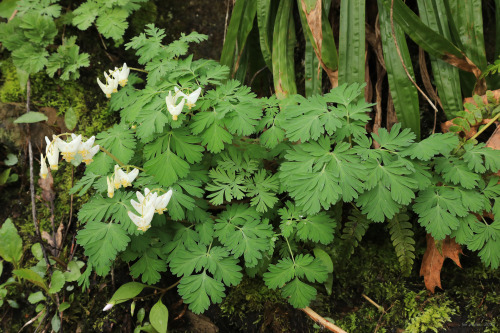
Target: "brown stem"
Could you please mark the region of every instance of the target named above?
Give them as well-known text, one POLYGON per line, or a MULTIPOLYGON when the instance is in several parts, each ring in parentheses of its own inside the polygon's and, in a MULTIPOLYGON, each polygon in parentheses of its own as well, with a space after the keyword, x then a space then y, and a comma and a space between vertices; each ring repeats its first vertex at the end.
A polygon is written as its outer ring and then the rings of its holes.
POLYGON ((308 307, 305 308, 301 309, 300 310, 306 313, 310 318, 323 327, 331 331, 331 332, 340 333, 348 333, 339 327, 328 321, 318 314, 315 311, 308 307))
POLYGON ((364 294, 362 294, 362 298, 363 297, 369 302, 376 307, 377 307, 378 310, 382 312, 385 312, 384 308, 382 308, 384 307, 379 305, 370 298, 364 294))
MULTIPOLYGON (((32 216, 35 229, 37 235, 40 241, 42 252, 48 268, 50 264, 41 236, 39 224, 36 217, 36 211, 35 190, 34 183, 33 160, 33 153, 31 139, 31 135, 30 126, 28 123, 27 127, 28 137, 28 152, 29 156, 30 176, 30 192, 31 196, 32 216)), ((31 89, 30 80, 29 77, 27 81, 26 92, 27 96, 26 101, 26 112, 28 113, 30 110, 30 101, 31 89)))

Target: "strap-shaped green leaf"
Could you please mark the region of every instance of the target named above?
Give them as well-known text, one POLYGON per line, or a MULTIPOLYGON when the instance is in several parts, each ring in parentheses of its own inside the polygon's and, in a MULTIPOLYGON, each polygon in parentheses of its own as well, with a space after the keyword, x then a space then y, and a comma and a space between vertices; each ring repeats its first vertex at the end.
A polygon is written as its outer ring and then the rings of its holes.
POLYGON ((253 26, 253 22, 256 14, 257 6, 256 0, 238 0, 235 4, 232 14, 221 56, 220 63, 231 68, 232 73, 236 72, 244 50, 247 38, 253 26))
POLYGON ((276 6, 277 2, 270 0, 257 0, 257 21, 259 32, 259 38, 262 55, 265 61, 268 68, 272 70, 272 47, 273 29, 275 21, 277 7, 276 6))
MULTIPOLYGON (((433 75, 438 94, 441 100, 443 110, 446 115, 447 119, 451 119, 455 117, 457 112, 463 110, 462 104, 460 79, 458 69, 442 60, 431 55, 430 57, 433 75)), ((448 24, 448 19, 446 15, 446 9, 443 2, 434 0, 417 0, 419 11, 423 23, 449 40, 451 40, 451 33, 448 24)))
POLYGON ((365 0, 341 1, 340 17, 339 48, 339 67, 338 80, 339 84, 348 83, 357 83, 362 84, 365 80, 365 0))
MULTIPOLYGON (((388 75, 388 79, 391 96, 394 102, 394 106, 397 116, 399 122, 401 122, 403 128, 411 128, 418 138, 420 138, 420 121, 418 97, 418 93, 415 87, 408 78, 397 52, 392 35, 389 11, 386 7, 382 5, 383 0, 379 0, 380 27, 384 57, 388 75)), ((396 37, 401 54, 409 73, 414 77, 411 60, 402 29, 395 21, 394 28, 396 37)))
POLYGON ((295 82, 294 57, 294 49, 296 40, 294 22, 292 13, 293 7, 293 0, 282 0, 279 5, 274 28, 273 37, 273 51, 272 55, 273 75, 275 91, 278 98, 282 99, 289 95, 296 94, 297 90, 295 82))

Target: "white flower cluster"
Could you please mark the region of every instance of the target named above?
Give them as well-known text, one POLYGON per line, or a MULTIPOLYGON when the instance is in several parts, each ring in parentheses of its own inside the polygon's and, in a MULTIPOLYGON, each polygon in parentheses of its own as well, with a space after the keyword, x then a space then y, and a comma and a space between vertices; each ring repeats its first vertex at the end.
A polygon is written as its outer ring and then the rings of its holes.
POLYGON ((175 122, 178 118, 178 116, 182 111, 185 105, 190 109, 195 106, 195 104, 200 95, 201 91, 201 86, 193 92, 191 94, 187 95, 180 90, 176 86, 174 89, 174 95, 172 96, 171 90, 166 98, 166 103, 168 111, 172 116, 172 118, 175 122), (177 101, 181 96, 182 98, 181 102, 177 105, 177 101))
POLYGON ((117 92, 118 85, 124 87, 127 83, 130 70, 124 62, 122 69, 115 68, 113 71, 109 69, 109 75, 104 71, 104 75, 106 79, 106 84, 103 84, 97 77, 97 81, 100 87, 105 94, 107 98, 110 98, 112 93, 117 92))
POLYGON ((126 187, 131 186, 132 183, 139 174, 139 170, 135 168, 131 171, 127 173, 121 169, 119 165, 115 165, 114 173, 111 177, 107 176, 108 193, 108 197, 113 198, 115 189, 119 189, 121 186, 126 187))
POLYGON ((147 187, 144 192, 144 196, 141 192, 136 192, 137 197, 138 201, 131 200, 131 204, 134 208, 140 215, 135 215, 132 211, 128 211, 129 216, 133 222, 138 228, 138 230, 145 231, 150 228, 153 217, 155 212, 159 214, 163 214, 171 198, 173 193, 172 188, 164 194, 160 196, 156 193, 151 192, 147 187))
POLYGON ((47 159, 51 170, 58 170, 59 155, 60 153, 67 162, 77 161, 77 163, 83 162, 87 165, 93 161, 93 157, 99 150, 99 145, 94 146, 95 136, 93 136, 83 143, 81 135, 71 134, 71 140, 67 142, 62 140, 54 135, 51 142, 48 137, 44 137, 47 144, 45 157, 41 153, 41 165, 40 176, 44 179, 47 177, 48 173, 47 165, 45 159, 47 159))

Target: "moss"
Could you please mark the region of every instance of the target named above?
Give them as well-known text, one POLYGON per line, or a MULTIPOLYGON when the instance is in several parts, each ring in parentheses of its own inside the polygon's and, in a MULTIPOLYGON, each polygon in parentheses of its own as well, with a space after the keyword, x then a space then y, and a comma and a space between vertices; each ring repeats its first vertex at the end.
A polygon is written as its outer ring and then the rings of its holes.
POLYGON ((16 69, 11 60, 9 59, 1 62, 0 69, 2 74, 0 92, 0 102, 7 103, 13 102, 17 102, 23 100, 24 96, 24 92, 21 88, 17 75, 16 69))
POLYGON ((228 318, 228 320, 220 320, 225 321, 227 326, 231 327, 231 331, 242 331, 242 332, 258 330, 258 327, 263 327, 267 325, 285 327, 288 323, 279 321, 285 321, 286 317, 276 312, 279 307, 288 307, 286 300, 281 297, 279 291, 271 290, 266 287, 261 279, 253 279, 245 278, 240 284, 230 289, 227 296, 219 306, 220 311, 218 315, 224 318, 228 318), (269 321, 273 321, 272 325, 269 321))
POLYGON ((155 3, 151 1, 147 1, 149 2, 142 3, 140 9, 132 14, 131 21, 131 29, 134 36, 138 35, 144 31, 145 25, 149 24, 156 21, 158 13, 157 7, 155 3))

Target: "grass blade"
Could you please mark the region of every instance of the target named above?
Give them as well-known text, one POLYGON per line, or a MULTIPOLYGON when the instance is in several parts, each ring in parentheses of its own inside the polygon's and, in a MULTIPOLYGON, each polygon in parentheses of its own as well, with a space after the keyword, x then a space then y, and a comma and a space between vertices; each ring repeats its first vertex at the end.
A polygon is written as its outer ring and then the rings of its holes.
POLYGON ((273 77, 276 96, 280 99, 282 99, 291 94, 296 94, 297 90, 295 82, 294 55, 294 49, 296 40, 294 22, 292 14, 293 4, 293 0, 281 0, 278 9, 273 34, 273 50, 272 55, 273 77))
POLYGON ((237 70, 242 59, 247 38, 253 26, 253 22, 255 18, 257 9, 257 4, 256 0, 237 0, 234 6, 227 32, 225 41, 220 59, 220 63, 229 67, 233 76, 237 70))
POLYGON ((344 0, 341 2, 340 15, 339 50, 339 84, 348 83, 359 83, 361 84, 365 82, 365 0, 344 0))
MULTIPOLYGON (((389 11, 381 2, 385 0, 378 0, 380 28, 384 58, 386 66, 390 92, 394 105, 398 120, 404 128, 411 128, 418 138, 420 138, 420 115, 417 89, 408 78, 398 55, 392 36, 392 32, 389 11)), ((403 31, 398 24, 394 22, 396 37, 404 62, 410 74, 414 77, 411 60, 403 31)))
POLYGON ((322 79, 321 81, 322 73, 322 69, 320 66, 318 58, 316 56, 312 43, 308 40, 306 40, 305 55, 305 94, 307 98, 316 94, 322 94, 322 79))
POLYGON ((257 0, 257 22, 259 30, 259 38, 262 55, 265 61, 268 68, 272 71, 272 46, 273 28, 275 21, 277 6, 276 7, 277 2, 270 0, 257 0))
MULTIPOLYGON (((460 41, 463 50, 467 56, 480 70, 484 70, 487 65, 485 50, 483 30, 482 10, 481 1, 473 0, 464 0, 462 1, 445 2, 446 4, 451 23, 456 31, 455 39, 460 41)), ((460 73, 463 92, 467 96, 472 96, 476 82, 475 78, 470 73, 460 73)))
MULTIPOLYGON (((462 104, 460 79, 458 69, 454 67, 442 60, 431 55, 430 57, 434 81, 447 119, 451 119, 456 116, 456 112, 462 110, 462 104)), ((446 10, 442 2, 434 0, 417 0, 420 15, 422 22, 447 39, 451 41, 451 33, 449 29, 448 22, 446 14, 446 10)))
MULTIPOLYGON (((402 0, 382 0, 379 4, 380 9, 382 3, 385 10, 389 11, 391 7, 391 2, 394 1, 394 19, 411 39, 430 54, 447 62, 465 71, 472 72, 477 79, 481 76, 481 70, 471 60, 467 58, 464 52, 451 42, 425 25, 415 13, 404 4, 402 0)), ((481 87, 483 83, 478 79, 481 87)), ((447 4, 450 2, 446 1, 443 3, 447 4)))

